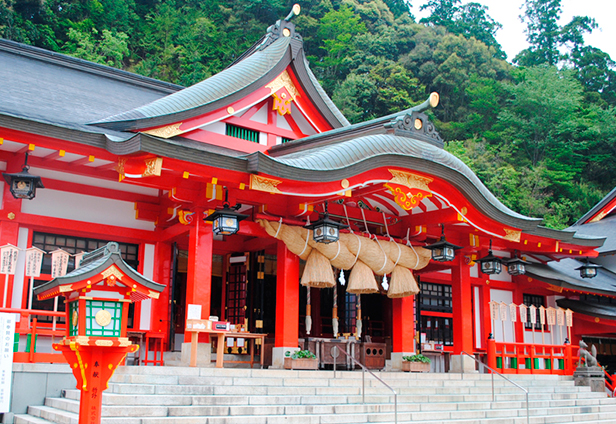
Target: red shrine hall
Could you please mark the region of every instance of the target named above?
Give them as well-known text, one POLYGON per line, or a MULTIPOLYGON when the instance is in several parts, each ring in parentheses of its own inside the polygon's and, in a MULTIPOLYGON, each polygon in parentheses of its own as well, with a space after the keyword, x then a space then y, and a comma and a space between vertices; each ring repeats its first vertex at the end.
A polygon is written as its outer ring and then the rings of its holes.
POLYGON ((39 300, 32 291, 79 266, 81 255, 116 241, 124 262, 147 279, 164 286, 160 295, 125 307, 128 336, 146 343, 137 359, 161 364, 173 357, 169 352, 189 351, 192 337, 198 337, 198 365, 210 365, 220 349, 238 359, 250 352, 246 345, 230 339, 221 347, 210 334, 186 331, 186 319, 192 305, 200 306, 200 318, 231 323, 237 330, 261 335, 251 347, 265 366, 281 368, 286 353, 303 347, 318 354, 321 368, 332 365, 331 346, 336 345, 372 368, 400 368, 403 356, 420 352, 431 357, 433 372, 475 370, 475 362, 463 360, 465 352, 505 372, 573 373, 572 354, 584 334, 609 340, 616 322, 610 314, 599 317, 587 303, 616 296, 612 270, 592 266, 606 240, 604 234, 586 234, 580 226, 561 231, 542 227, 540 219, 523 216, 505 207, 464 163, 449 153, 425 111, 439 106, 438 93, 428 94, 424 103, 391 115, 351 125, 321 87, 308 65, 301 37, 292 21, 280 20, 257 43, 223 71, 191 87, 183 87, 1 39, 0 163, 5 177, 0 215, 0 246, 8 246, 17 257, 13 274, 4 267, 0 285, 5 302, 3 310, 22 314, 16 330, 24 339, 36 326, 38 349, 15 352, 15 361, 50 362, 64 360, 50 348, 52 337, 62 337, 65 327, 65 298, 39 300), (28 272, 26 254, 32 247, 43 253, 41 273, 28 272), (575 266, 599 276, 583 279, 575 266))

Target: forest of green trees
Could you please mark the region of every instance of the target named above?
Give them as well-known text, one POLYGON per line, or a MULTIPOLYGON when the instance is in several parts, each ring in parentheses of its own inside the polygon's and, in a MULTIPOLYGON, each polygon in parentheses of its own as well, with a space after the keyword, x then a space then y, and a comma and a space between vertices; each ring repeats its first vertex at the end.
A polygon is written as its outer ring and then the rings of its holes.
MULTIPOLYGON (((351 122, 357 122, 403 110, 424 100, 434 90, 441 95, 441 104, 431 113, 449 151, 464 160, 503 203, 521 214, 544 218, 547 226, 561 229, 573 223, 616 185, 616 119, 616 66, 608 54, 585 43, 584 36, 598 27, 593 17, 577 16, 569 22, 561 23, 561 0, 525 0, 521 13, 530 47, 508 59, 494 36, 501 26, 491 18, 485 6, 460 0, 299 0, 303 12, 294 19, 313 69, 325 89, 351 122), (412 11, 428 11, 426 19, 416 20, 412 11)), ((294 1, 278 0, 0 0, 0 37, 13 40, 187 86, 221 71, 265 34, 267 27, 287 15, 294 1)))

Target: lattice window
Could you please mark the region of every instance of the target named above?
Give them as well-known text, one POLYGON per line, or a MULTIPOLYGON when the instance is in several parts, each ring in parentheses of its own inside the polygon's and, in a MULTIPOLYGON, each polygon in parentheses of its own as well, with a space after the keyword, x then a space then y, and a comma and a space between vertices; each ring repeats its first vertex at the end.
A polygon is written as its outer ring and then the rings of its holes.
MULTIPOLYGON (((541 330, 540 316, 539 307, 541 306, 545 306, 545 297, 543 296, 537 295, 523 294, 523 302, 527 307, 533 305, 537 307, 536 314, 536 319, 535 330, 541 330)), ((527 315, 527 321, 525 324, 525 329, 532 329, 533 327, 530 317, 530 309, 527 315)))
POLYGON ((292 138, 281 137, 281 143, 284 144, 294 140, 290 139, 292 138))
POLYGON ((430 316, 422 316, 421 318, 420 333, 425 333, 427 341, 433 341, 448 346, 453 346, 453 327, 451 318, 430 316))
POLYGON ((344 332, 348 332, 351 333, 355 331, 357 314, 357 306, 356 308, 357 300, 357 295, 346 292, 348 293, 345 293, 344 302, 345 303, 344 307, 343 324, 344 332))
POLYGON ((227 277, 226 310, 226 319, 233 324, 244 324, 247 290, 246 267, 245 263, 236 263, 230 265, 227 277))
POLYGON ((241 127, 230 124, 226 124, 225 135, 246 140, 257 143, 259 143, 259 132, 257 131, 241 127))
POLYGON ((120 337, 121 332, 122 308, 123 304, 122 302, 110 301, 88 300, 86 303, 86 336, 120 337), (96 319, 97 315, 102 311, 106 311, 105 315, 110 318, 107 320, 101 319, 99 314, 99 320, 96 319))
POLYGON ((421 282, 421 293, 420 297, 421 301, 421 310, 425 310, 441 312, 452 313, 452 302, 451 285, 440 284, 421 282))

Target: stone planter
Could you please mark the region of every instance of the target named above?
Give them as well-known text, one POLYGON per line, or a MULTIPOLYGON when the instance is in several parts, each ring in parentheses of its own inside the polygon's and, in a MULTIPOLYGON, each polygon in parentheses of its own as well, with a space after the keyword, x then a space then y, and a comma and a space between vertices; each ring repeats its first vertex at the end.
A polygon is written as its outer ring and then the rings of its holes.
POLYGON ((305 370, 318 370, 318 362, 317 358, 305 358, 293 359, 289 357, 284 357, 284 369, 305 370))
POLYGON ((430 370, 430 363, 415 362, 403 361, 402 364, 402 371, 409 372, 429 372, 430 370))

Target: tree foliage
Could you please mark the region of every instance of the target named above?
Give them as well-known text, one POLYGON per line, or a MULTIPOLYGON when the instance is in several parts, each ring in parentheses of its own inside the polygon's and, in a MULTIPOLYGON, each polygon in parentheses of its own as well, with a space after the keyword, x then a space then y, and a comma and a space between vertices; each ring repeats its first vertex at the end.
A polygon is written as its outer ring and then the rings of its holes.
MULTIPOLYGON (((597 27, 592 17, 574 17, 568 24, 560 25, 561 0, 525 0, 523 18, 530 47, 517 55, 513 65, 507 62, 495 36, 501 25, 492 19, 486 6, 461 0, 422 0, 413 2, 430 15, 416 23, 410 0, 317 0, 301 3, 302 13, 293 20, 304 39, 304 49, 314 73, 330 96, 351 122, 358 122, 404 110, 425 100, 431 91, 438 91, 442 102, 431 114, 450 151, 466 162, 493 193, 514 210, 527 215, 544 217, 547 225, 558 228, 571 224, 616 184, 616 169, 612 165, 616 157, 616 65, 607 53, 586 44, 583 37, 597 27)), ((293 0, 0 0, 0 36, 6 38, 188 86, 221 71, 263 36, 269 26, 289 13, 293 0)))

